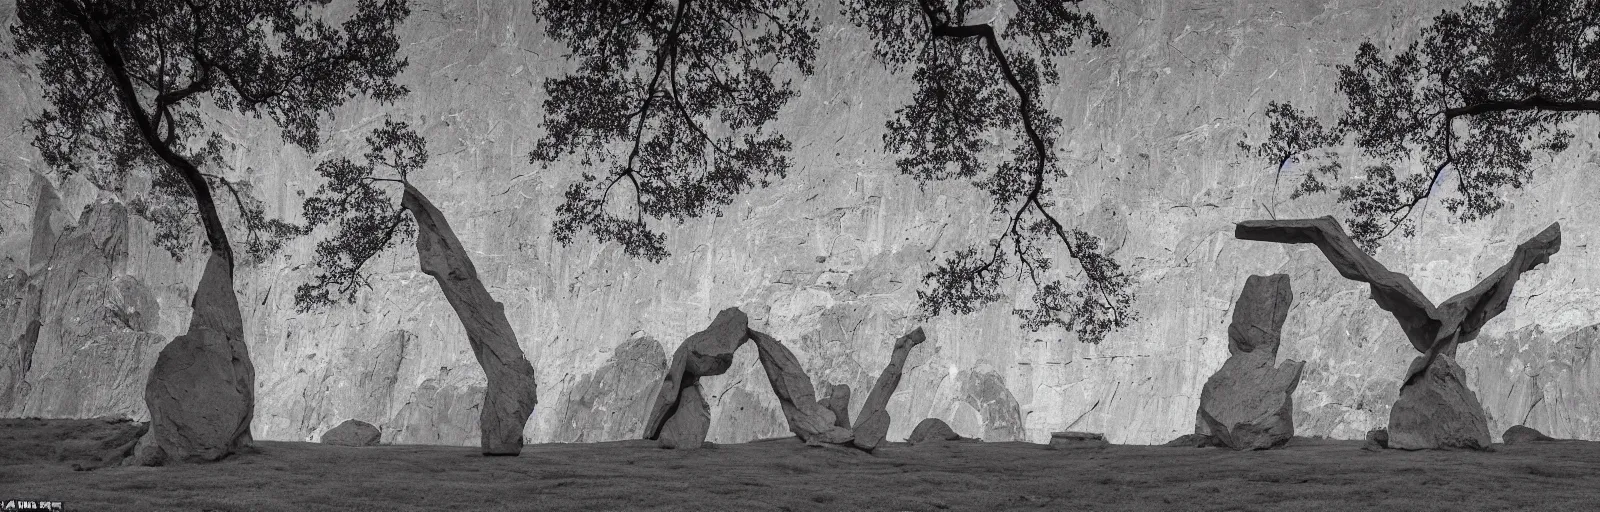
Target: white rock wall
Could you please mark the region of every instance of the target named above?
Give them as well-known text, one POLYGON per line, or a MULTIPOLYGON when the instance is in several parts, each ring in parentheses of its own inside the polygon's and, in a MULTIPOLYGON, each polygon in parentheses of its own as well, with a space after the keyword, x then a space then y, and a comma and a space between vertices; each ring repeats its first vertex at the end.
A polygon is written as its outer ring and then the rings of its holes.
MULTIPOLYGON (((788 180, 743 196, 722 215, 668 228, 673 256, 660 265, 629 259, 616 248, 587 242, 563 249, 547 234, 560 191, 578 169, 529 165, 525 155, 541 132, 542 81, 565 70, 564 50, 546 41, 524 2, 417 0, 403 50, 412 63, 401 79, 414 93, 396 106, 354 105, 339 112, 322 156, 274 143, 277 129, 257 121, 228 118, 219 123, 228 138, 244 146, 231 160, 236 172, 252 169, 263 197, 280 215, 297 216, 300 194, 316 188, 315 159, 362 152, 361 137, 388 113, 412 121, 428 138, 434 162, 416 182, 446 213, 509 317, 539 376, 541 400, 526 434, 533 442, 609 440, 636 436, 664 356, 724 307, 742 306, 757 327, 787 342, 817 382, 851 384, 856 408, 888 358, 892 340, 912 327, 919 279, 942 256, 1000 231, 984 197, 963 182, 918 185, 897 173, 881 144, 883 122, 909 95, 910 76, 890 76, 873 60, 866 35, 819 2, 825 23, 817 72, 774 128, 794 141, 796 166, 788 180), (659 353, 637 340, 659 340, 659 353)), ((1065 121, 1061 154, 1077 175, 1056 185, 1057 213, 1101 236, 1138 279, 1140 323, 1093 346, 1055 332, 1023 332, 1004 303, 973 315, 936 318, 927 325, 929 342, 913 350, 900 391, 890 403, 891 440, 903 439, 921 417, 942 417, 963 435, 1045 442, 1052 430, 1100 431, 1117 443, 1158 443, 1192 431, 1200 387, 1226 357, 1226 324, 1237 292, 1249 274, 1290 273, 1296 295, 1279 357, 1308 361, 1296 399, 1299 434, 1354 438, 1384 423, 1412 351, 1392 318, 1372 304, 1363 285, 1340 278, 1314 249, 1233 240, 1232 223, 1253 218, 1318 216, 1343 211, 1327 197, 1289 201, 1299 170, 1281 177, 1235 148, 1246 132, 1261 137, 1266 102, 1288 100, 1331 117, 1342 105, 1331 87, 1336 71, 1365 39, 1404 45, 1446 2, 1149 0, 1092 4, 1115 46, 1084 51, 1064 62, 1064 84, 1046 100, 1065 121)), ((269 262, 240 271, 239 291, 257 374, 257 439, 311 440, 349 417, 373 422, 391 442, 477 444, 477 402, 484 380, 455 317, 408 247, 373 261, 374 287, 355 304, 313 314, 293 313, 292 287, 308 277, 313 240, 306 238, 269 262)), ((1515 245, 1552 221, 1564 223, 1563 251, 1520 281, 1510 307, 1460 357, 1491 416, 1493 433, 1522 421, 1555 437, 1600 439, 1600 358, 1594 357, 1600 313, 1600 275, 1593 243, 1600 185, 1586 177, 1598 162, 1596 123, 1587 123, 1569 151, 1544 166, 1532 186, 1509 197, 1512 205, 1491 220, 1459 226, 1430 204, 1417 238, 1391 242, 1377 257, 1441 301, 1504 263, 1515 245)), ((42 167, 20 122, 41 108, 32 70, 11 59, 0 82, 9 129, 0 163, 0 271, 48 282, 51 264, 30 261, 42 167)), ((21 379, 32 398, 0 409, 0 416, 141 414, 142 378, 118 380, 88 399, 48 375, 104 375, 111 368, 148 368, 155 351, 142 348, 33 360, 21 379)), ((711 441, 734 442, 789 434, 752 349, 746 349, 728 374, 703 381, 712 410, 711 441)), ((126 224, 128 248, 104 279, 132 276, 152 291, 160 310, 151 330, 169 337, 181 331, 198 268, 147 245, 149 226, 137 219, 126 224)), ((12 296, 0 311, 0 356, 15 354, 33 298, 7 288, 12 296)), ((64 226, 76 222, 84 205, 107 200, 77 181, 56 181, 62 200, 42 215, 64 226)), ((113 335, 42 335, 34 352, 68 355, 89 341, 112 343, 113 335)), ((0 6, 0 18, 15 23, 14 6, 0 6)), ((0 368, 21 368, 13 355, 0 368)))

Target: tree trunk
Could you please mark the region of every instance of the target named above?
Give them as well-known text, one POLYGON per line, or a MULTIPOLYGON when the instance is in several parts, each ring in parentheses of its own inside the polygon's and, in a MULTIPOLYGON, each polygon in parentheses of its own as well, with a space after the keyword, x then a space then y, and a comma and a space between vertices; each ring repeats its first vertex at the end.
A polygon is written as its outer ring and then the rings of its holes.
POLYGON ((483 454, 488 455, 518 455, 523 442, 522 431, 536 404, 536 386, 533 368, 520 348, 500 302, 495 301, 481 282, 472 262, 440 211, 410 184, 406 184, 402 205, 411 212, 418 224, 417 247, 422 271, 435 278, 466 330, 470 344, 487 377, 487 389, 480 417, 483 454))

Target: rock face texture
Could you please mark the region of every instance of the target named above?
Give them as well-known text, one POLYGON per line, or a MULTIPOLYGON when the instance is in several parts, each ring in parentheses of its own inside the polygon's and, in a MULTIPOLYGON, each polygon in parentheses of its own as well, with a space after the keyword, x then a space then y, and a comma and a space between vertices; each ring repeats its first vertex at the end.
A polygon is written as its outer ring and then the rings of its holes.
POLYGON ((158 465, 166 463, 215 461, 238 452, 252 441, 251 427, 254 410, 255 373, 243 335, 243 326, 232 282, 233 273, 226 257, 214 253, 209 258, 193 299, 193 312, 188 332, 176 338, 160 351, 145 388, 145 400, 151 415, 150 430, 141 441, 133 462, 142 465, 158 465))
MULTIPOLYGON (((1158 444, 1192 431, 1204 383, 1225 362, 1230 309, 1246 275, 1294 275, 1295 305, 1283 327, 1281 357, 1307 362, 1293 402, 1297 435, 1357 439, 1385 424, 1414 351, 1362 284, 1344 279, 1309 246, 1240 242, 1229 235, 1240 220, 1344 215, 1331 196, 1289 199, 1305 168, 1276 169, 1237 149, 1238 141, 1259 142, 1269 128, 1262 113, 1269 101, 1291 101, 1328 120, 1343 110, 1334 64, 1349 63, 1364 40, 1384 49, 1406 47, 1434 15, 1467 1, 1222 2, 1214 0, 1135 0, 1083 4, 1111 35, 1109 48, 1078 47, 1058 60, 1063 80, 1039 104, 1067 120, 1056 151, 1069 176, 1051 183, 1062 221, 1096 236, 1134 280, 1140 322, 1094 346, 1058 331, 1022 329, 1010 309, 1027 302, 1026 288, 1007 283, 1008 298, 973 314, 915 319, 920 278, 951 252, 989 241, 1005 224, 990 217, 988 196, 960 179, 920 185, 897 171, 883 144, 884 123, 914 90, 914 77, 886 72, 872 54, 872 40, 828 3, 814 4, 822 22, 815 75, 793 79, 800 95, 768 130, 790 137, 794 167, 786 178, 736 198, 721 216, 663 225, 671 257, 657 265, 586 240, 564 247, 549 236, 554 209, 583 170, 576 161, 541 169, 525 162, 542 128, 542 81, 569 67, 524 3, 463 0, 418 9, 399 31, 410 67, 397 79, 413 92, 393 105, 352 104, 322 133, 328 154, 359 156, 373 123, 387 113, 405 117, 429 139, 430 167, 411 179, 442 210, 539 377, 539 406, 521 433, 531 442, 637 439, 649 410, 632 419, 622 399, 641 385, 650 403, 661 372, 644 385, 616 376, 622 347, 649 336, 668 354, 723 308, 741 307, 755 328, 782 340, 817 383, 848 384, 856 393, 852 422, 892 353, 882 345, 920 324, 935 334, 906 358, 897 392, 887 402, 886 441, 902 441, 921 418, 937 417, 969 436, 1046 443, 1056 431, 1099 431, 1116 444, 1158 444), (580 400, 592 400, 607 413, 578 414, 580 400)), ((147 420, 142 390, 158 350, 186 330, 204 256, 193 252, 180 263, 152 245, 150 224, 80 178, 34 181, 46 171, 25 130, 0 142, 0 388, 16 396, 0 415, 86 418, 115 413, 147 420), (111 248, 54 251, 91 231, 111 248), (42 182, 53 186, 56 202, 39 201, 42 182)), ((281 256, 236 268, 238 299, 257 373, 255 438, 306 441, 352 417, 379 426, 387 443, 481 444, 479 416, 488 377, 465 339, 465 327, 411 251, 391 251, 372 260, 373 285, 353 304, 305 315, 294 313, 292 286, 313 277, 314 239, 293 240, 281 256)), ((1507 308, 1453 357, 1484 404, 1493 437, 1519 423, 1560 438, 1600 440, 1600 358, 1593 355, 1600 315, 1600 225, 1600 183, 1591 172, 1600 121, 1574 122, 1574 147, 1548 160, 1498 215, 1473 223, 1451 222, 1437 203, 1421 210, 1417 237, 1392 241, 1376 256, 1430 297, 1448 297, 1500 267, 1518 242, 1559 220, 1565 241, 1560 257, 1517 281, 1507 308)), ((285 148, 271 122, 222 124, 231 176, 250 181, 270 214, 299 220, 301 196, 320 184, 313 157, 285 148)), ((707 440, 726 444, 789 434, 789 427, 754 350, 741 350, 723 376, 701 382, 712 420, 707 440)), ((0 69, 0 116, 10 134, 43 108, 38 74, 24 62, 0 69)), ((17 3, 0 1, 0 22, 15 23, 17 3)), ((1359 183, 1358 173, 1343 173, 1334 186, 1359 183)), ((327 6, 334 17, 350 11, 347 2, 327 6)))
POLYGON ((1561 248, 1560 224, 1553 224, 1517 247, 1510 261, 1469 289, 1435 307, 1405 275, 1392 272, 1356 246, 1332 217, 1313 219, 1241 222, 1235 229, 1237 239, 1316 245, 1343 277, 1368 283, 1375 303, 1395 316, 1414 347, 1424 355, 1414 360, 1405 374, 1399 398, 1390 414, 1389 429, 1392 447, 1407 449, 1452 448, 1486 448, 1490 443, 1486 416, 1475 394, 1466 388, 1464 373, 1453 359, 1459 345, 1476 338, 1483 324, 1505 310, 1514 286, 1522 274, 1545 262, 1561 248))
POLYGON ((1249 276, 1233 311, 1233 321, 1228 330, 1230 357, 1203 387, 1197 415, 1201 423, 1197 427, 1215 438, 1222 444, 1237 450, 1274 448, 1286 443, 1294 436, 1293 395, 1299 383, 1305 363, 1289 360, 1280 365, 1277 361, 1280 333, 1294 297, 1288 275, 1278 274, 1270 276, 1249 276))
POLYGON ((416 189, 408 183, 405 187, 402 204, 413 215, 418 227, 416 246, 422 271, 435 279, 466 330, 468 342, 485 373, 487 383, 480 413, 481 447, 485 455, 518 455, 523 443, 523 429, 537 402, 534 369, 525 356, 507 319, 504 306, 493 298, 483 284, 469 255, 451 229, 443 214, 416 189))
POLYGON ((379 444, 382 432, 376 427, 363 421, 351 419, 324 433, 321 438, 322 444, 357 447, 372 446, 379 444))

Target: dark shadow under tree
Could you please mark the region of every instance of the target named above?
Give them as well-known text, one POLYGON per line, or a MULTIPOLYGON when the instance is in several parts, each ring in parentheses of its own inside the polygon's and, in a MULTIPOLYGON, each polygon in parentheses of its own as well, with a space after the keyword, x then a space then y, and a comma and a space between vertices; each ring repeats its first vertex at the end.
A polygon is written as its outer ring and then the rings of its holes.
POLYGON ((1338 202, 1348 205, 1351 237, 1367 252, 1375 252, 1390 235, 1412 236, 1419 217, 1413 215, 1452 180, 1454 193, 1439 200, 1456 221, 1472 222, 1494 214, 1506 206, 1506 195, 1534 180, 1538 155, 1552 156, 1567 149, 1574 138, 1570 123, 1600 111, 1600 4, 1583 0, 1537 0, 1477 3, 1438 14, 1404 50, 1387 57, 1371 42, 1361 44, 1352 63, 1340 66, 1336 90, 1347 101, 1342 115, 1331 127, 1292 104, 1271 102, 1265 112, 1272 125, 1265 140, 1254 145, 1241 142, 1240 148, 1273 164, 1281 174, 1291 163, 1308 168, 1290 198, 1336 191, 1338 202), (1366 162, 1360 183, 1334 186, 1343 166, 1337 149, 1353 145, 1366 162))

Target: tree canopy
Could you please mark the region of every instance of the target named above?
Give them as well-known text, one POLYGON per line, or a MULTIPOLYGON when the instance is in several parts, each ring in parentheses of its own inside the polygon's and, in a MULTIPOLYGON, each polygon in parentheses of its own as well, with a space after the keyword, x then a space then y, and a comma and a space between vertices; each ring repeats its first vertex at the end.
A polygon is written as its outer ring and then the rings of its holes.
POLYGON ((312 153, 320 146, 319 126, 345 101, 361 95, 389 102, 407 93, 393 78, 407 63, 395 55, 399 47, 394 28, 410 13, 405 0, 359 0, 348 18, 336 25, 324 19, 328 2, 316 0, 196 0, 143 2, 70 0, 18 0, 19 23, 12 27, 18 54, 35 58, 48 105, 28 122, 45 162, 62 175, 82 174, 99 187, 121 193, 144 194, 131 200, 136 212, 156 222, 157 243, 180 258, 198 217, 211 250, 233 262, 235 257, 212 193, 215 186, 231 195, 240 221, 248 232, 245 254, 259 258, 277 250, 288 237, 305 232, 303 227, 267 216, 263 205, 252 197, 248 180, 228 179, 223 155, 232 148, 210 122, 219 113, 271 118, 280 128, 284 140, 312 153), (129 175, 149 176, 149 192, 128 185, 129 175))
POLYGON ((1600 110, 1600 3, 1584 0, 1482 2, 1439 13, 1404 50, 1387 56, 1372 41, 1361 44, 1352 63, 1340 66, 1336 89, 1347 101, 1342 115, 1330 126, 1292 104, 1271 102, 1265 112, 1272 125, 1266 139, 1254 145, 1241 142, 1239 147, 1283 170, 1292 163, 1308 170, 1290 197, 1337 191, 1337 201, 1348 205, 1350 234, 1366 251, 1376 251, 1390 234, 1413 235, 1419 207, 1426 198, 1444 195, 1439 202, 1460 222, 1474 221, 1496 213, 1505 205, 1505 194, 1530 182, 1538 168, 1536 157, 1562 153, 1573 140, 1570 121, 1600 110), (1336 150, 1354 145, 1365 163, 1361 182, 1334 186, 1344 161, 1336 150))
MULTIPOLYGON (((545 81, 547 134, 530 154, 532 162, 546 164, 574 155, 582 165, 602 165, 605 174, 587 172, 568 188, 553 231, 564 245, 583 229, 600 241, 621 243, 626 254, 659 261, 668 255, 663 238, 644 218, 678 220, 719 213, 739 193, 787 175, 789 142, 780 134, 765 134, 763 129, 798 92, 771 72, 780 63, 810 76, 817 51, 818 20, 797 0, 615 0, 599 3, 552 0, 535 5, 552 38, 564 44, 579 63, 575 72, 545 81), (625 180, 636 198, 631 218, 606 207, 614 186, 625 180)), ((848 19, 872 33, 876 55, 894 72, 915 65, 916 96, 888 122, 887 149, 906 155, 896 162, 901 171, 921 181, 967 178, 994 198, 993 210, 1008 213, 1008 226, 986 245, 962 250, 924 277, 930 289, 919 293, 924 314, 969 313, 1001 298, 1002 279, 1026 277, 1034 286, 1033 307, 1015 310, 1031 330, 1057 324, 1095 342, 1134 319, 1129 278, 1090 234, 1064 225, 1051 212, 1050 181, 1070 175, 1053 153, 1061 121, 1038 104, 1041 87, 1060 83, 1055 61, 1081 39, 1103 47, 1109 39, 1092 17, 1063 2, 1020 2, 1002 28, 967 20, 976 13, 1002 9, 990 1, 845 0, 848 19), (1083 270, 1072 285, 1063 281, 1048 250, 1058 242, 1083 270), (1005 161, 993 166, 986 135, 996 130, 1013 133, 1016 144, 1005 161)))
POLYGON ((368 149, 361 164, 344 157, 324 161, 317 166, 317 171, 325 180, 303 204, 308 228, 337 224, 334 234, 316 243, 314 265, 319 272, 310 283, 299 284, 295 296, 296 308, 303 312, 315 307, 332 305, 340 300, 353 303, 360 288, 369 286, 368 276, 363 270, 367 262, 383 251, 407 242, 416 234, 414 220, 401 206, 400 196, 410 176, 425 167, 429 159, 425 140, 406 123, 386 118, 382 127, 373 130, 366 138, 368 149))
POLYGON ((924 277, 930 289, 918 292, 924 314, 969 313, 1002 298, 1001 284, 1010 277, 1032 284, 1032 307, 1013 310, 1031 331, 1054 325, 1077 333, 1081 341, 1095 343, 1135 319, 1130 278, 1113 258, 1103 253, 1098 237, 1063 224, 1053 212, 1052 182, 1073 175, 1055 153, 1063 121, 1040 104, 1042 89, 1060 85, 1060 71, 1054 59, 1069 54, 1077 43, 1107 47, 1110 38, 1093 15, 1076 9, 1077 1, 1021 1, 1003 4, 984 0, 844 0, 849 19, 872 34, 876 56, 894 72, 910 67, 916 87, 911 100, 886 123, 885 148, 903 156, 895 162, 899 170, 921 182, 966 179, 992 198, 992 211, 1007 216, 1006 227, 983 244, 961 249, 924 277), (1068 283, 1051 270, 1057 266, 1053 251, 1058 243, 1081 269, 1068 283), (1010 134, 1009 150, 996 165, 987 137, 994 132, 1010 134))
POLYGON ((763 130, 785 104, 797 96, 789 81, 774 76, 780 65, 809 76, 813 71, 819 25, 805 0, 553 0, 535 3, 535 14, 545 22, 548 36, 566 46, 578 64, 576 71, 545 81, 545 135, 529 154, 532 163, 547 165, 572 156, 585 167, 580 180, 568 186, 554 224, 554 237, 565 246, 584 230, 599 241, 620 243, 626 254, 659 261, 668 255, 664 236, 644 218, 678 221, 717 214, 740 193, 788 174, 790 142, 784 136, 763 130), (608 206, 614 186, 625 180, 634 198, 632 205, 608 206))

